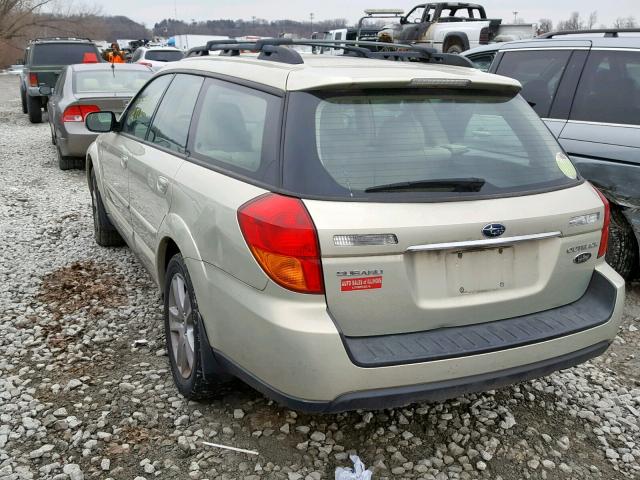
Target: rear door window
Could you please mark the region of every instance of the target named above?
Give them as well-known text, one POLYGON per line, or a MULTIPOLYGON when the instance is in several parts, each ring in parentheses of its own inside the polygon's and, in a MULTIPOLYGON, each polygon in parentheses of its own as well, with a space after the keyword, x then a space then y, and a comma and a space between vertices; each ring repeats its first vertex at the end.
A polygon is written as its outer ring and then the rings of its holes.
POLYGON ((521 94, 539 115, 544 118, 549 115, 552 103, 571 54, 570 50, 540 50, 536 51, 506 51, 495 73, 519 80, 523 86, 521 94))
POLYGON ((32 64, 37 66, 40 65, 66 65, 84 63, 94 63, 100 61, 97 54, 97 50, 94 44, 74 43, 52 43, 48 44, 38 44, 33 46, 32 64))
POLYGON ((218 80, 208 79, 198 110, 198 118, 193 128, 193 139, 190 143, 191 155, 205 165, 221 168, 262 180, 273 181, 279 141, 279 124, 281 101, 279 97, 246 87, 218 80))
POLYGON ((133 101, 126 112, 126 116, 122 125, 122 133, 128 134, 143 140, 146 138, 147 131, 156 108, 161 97, 173 77, 172 75, 164 75, 157 78, 148 85, 133 101))
POLYGON ((147 137, 148 141, 161 147, 180 153, 185 153, 189 129, 193 112, 203 81, 202 77, 192 75, 178 74, 165 93, 156 113, 147 137))
POLYGON ((640 52, 632 51, 592 51, 588 59, 577 90, 570 117, 571 120, 618 124, 629 124, 636 125, 640 124, 640 52))

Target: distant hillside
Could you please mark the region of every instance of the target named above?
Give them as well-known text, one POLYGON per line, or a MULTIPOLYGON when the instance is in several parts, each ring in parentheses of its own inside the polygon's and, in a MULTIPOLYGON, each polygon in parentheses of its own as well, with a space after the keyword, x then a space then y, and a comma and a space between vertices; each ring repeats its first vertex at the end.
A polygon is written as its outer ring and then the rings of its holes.
POLYGON ((112 41, 119 38, 127 38, 132 39, 149 38, 151 34, 150 30, 146 28, 143 24, 138 23, 125 16, 107 16, 100 19, 104 33, 103 37, 107 40, 112 41))
POLYGON ((234 37, 247 35, 268 36, 276 37, 283 33, 289 33, 303 37, 309 37, 313 31, 325 31, 345 27, 349 22, 345 19, 338 19, 326 20, 312 23, 289 20, 279 20, 269 21, 261 19, 245 20, 232 20, 228 19, 210 20, 188 23, 171 19, 164 19, 154 25, 153 30, 154 35, 167 37, 179 34, 225 35, 234 37))

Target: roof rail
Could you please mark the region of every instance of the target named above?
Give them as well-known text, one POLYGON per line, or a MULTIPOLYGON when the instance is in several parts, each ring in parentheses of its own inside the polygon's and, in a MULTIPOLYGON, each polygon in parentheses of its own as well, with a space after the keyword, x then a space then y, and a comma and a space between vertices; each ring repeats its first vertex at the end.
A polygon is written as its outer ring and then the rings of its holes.
POLYGON ((295 50, 287 47, 296 46, 305 46, 343 49, 344 55, 375 59, 444 64, 454 66, 473 67, 472 63, 465 57, 459 55, 439 53, 434 49, 417 45, 367 41, 337 40, 296 40, 284 38, 267 38, 254 41, 238 41, 234 39, 209 41, 205 46, 195 47, 187 51, 187 57, 198 56, 207 56, 212 51, 221 51, 220 55, 237 56, 243 51, 259 52, 258 59, 273 61, 291 64, 300 64, 304 63, 303 57, 295 50))
POLYGON ((551 32, 543 34, 536 38, 553 38, 559 36, 582 34, 604 34, 604 37, 612 37, 617 38, 619 35, 619 33, 640 33, 640 28, 609 28, 605 29, 579 30, 572 30, 551 32))

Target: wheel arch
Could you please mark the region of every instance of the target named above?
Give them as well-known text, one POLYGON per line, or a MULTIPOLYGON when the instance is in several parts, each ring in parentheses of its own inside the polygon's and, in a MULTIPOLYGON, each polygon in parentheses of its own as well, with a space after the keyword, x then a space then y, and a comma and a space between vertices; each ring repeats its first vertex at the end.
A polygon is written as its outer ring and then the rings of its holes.
POLYGON ((183 258, 201 261, 201 257, 200 252, 190 230, 182 218, 174 212, 170 212, 165 218, 163 222, 158 235, 159 241, 156 250, 156 274, 159 287, 163 288, 167 266, 172 256, 177 253, 181 253, 183 258))
POLYGON ((446 34, 443 40, 443 52, 446 52, 447 48, 452 44, 456 43, 461 45, 464 51, 470 49, 470 43, 467 35, 465 32, 457 31, 453 31, 446 34))

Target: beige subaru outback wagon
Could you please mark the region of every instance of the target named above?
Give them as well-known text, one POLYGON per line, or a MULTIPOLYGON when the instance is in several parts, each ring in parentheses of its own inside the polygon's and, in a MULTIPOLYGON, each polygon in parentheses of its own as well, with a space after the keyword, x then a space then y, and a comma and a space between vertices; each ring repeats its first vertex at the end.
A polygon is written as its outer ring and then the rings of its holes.
POLYGON ((266 40, 251 44, 210 44, 154 76, 136 95, 119 119, 108 111, 88 114, 87 128, 102 133, 89 148, 86 159, 97 243, 104 246, 128 243, 163 291, 166 338, 172 373, 178 390, 188 398, 203 398, 234 376, 290 408, 316 413, 389 407, 494 388, 540 376, 584 362, 604 352, 617 333, 624 301, 624 281, 604 262, 610 213, 606 199, 579 175, 555 139, 519 93, 519 82, 464 67, 466 60, 408 46, 396 53, 343 43, 344 56, 300 54, 283 40, 266 40))

